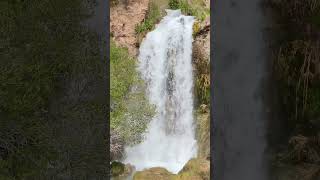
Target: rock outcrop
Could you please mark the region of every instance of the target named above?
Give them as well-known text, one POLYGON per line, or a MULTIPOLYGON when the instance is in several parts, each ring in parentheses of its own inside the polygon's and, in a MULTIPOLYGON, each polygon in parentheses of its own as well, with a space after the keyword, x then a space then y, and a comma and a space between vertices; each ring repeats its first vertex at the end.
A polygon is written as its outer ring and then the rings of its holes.
POLYGON ((135 174, 133 178, 135 180, 144 180, 148 179, 159 180, 167 180, 171 179, 174 175, 164 168, 159 167, 155 167, 143 171, 139 171, 136 173, 135 174))
POLYGON ((195 85, 196 105, 200 106, 202 104, 209 104, 210 100, 209 101, 210 95, 210 19, 209 16, 206 20, 200 23, 196 22, 194 26, 194 31, 193 54, 193 63, 195 78, 194 76, 195 85))
POLYGON ((202 104, 196 115, 196 123, 197 127, 196 132, 196 137, 198 144, 198 158, 203 158, 209 160, 210 158, 210 111, 208 107, 209 106, 202 104))
POLYGON ((210 16, 205 21, 201 22, 196 22, 194 26, 194 31, 193 54, 193 63, 195 75, 194 79, 195 81, 195 85, 196 105, 198 108, 196 116, 196 136, 198 144, 198 158, 210 159, 210 109, 209 111, 210 103, 210 16))
POLYGON ((111 163, 111 175, 113 179, 114 180, 124 180, 131 176, 134 171, 135 171, 135 167, 133 165, 129 164, 124 164, 120 162, 115 161, 111 163))
POLYGON ((144 180, 148 179, 159 180, 209 180, 210 178, 210 162, 205 159, 196 158, 189 160, 183 168, 178 174, 173 174, 168 171, 164 168, 158 167, 151 168, 146 170, 136 172, 133 178, 133 180, 144 180))

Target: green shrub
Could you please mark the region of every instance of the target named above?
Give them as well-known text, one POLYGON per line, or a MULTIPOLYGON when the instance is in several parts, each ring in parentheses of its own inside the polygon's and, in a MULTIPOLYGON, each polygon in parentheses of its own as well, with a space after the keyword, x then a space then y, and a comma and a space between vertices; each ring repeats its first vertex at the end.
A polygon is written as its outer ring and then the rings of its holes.
POLYGON ((201 0, 193 1, 191 5, 187 0, 169 0, 169 8, 172 9, 180 9, 182 13, 187 15, 194 16, 198 19, 202 21, 205 20, 206 17, 210 15, 210 9, 206 8, 204 3, 201 0))
POLYGON ((169 8, 172 9, 179 9, 179 0, 169 0, 169 4, 168 2, 169 6, 169 8))
POLYGON ((123 163, 115 161, 114 160, 111 164, 111 173, 113 177, 119 176, 120 175, 124 173, 125 169, 125 165, 123 163))
POLYGON ((136 143, 141 141, 142 135, 145 130, 146 130, 147 126, 153 115, 154 109, 148 102, 145 95, 145 86, 144 82, 140 79, 137 71, 136 70, 136 60, 130 57, 126 49, 115 46, 117 45, 111 40, 110 52, 111 88, 110 87, 111 97, 111 116, 110 125, 112 129, 116 129, 120 134, 124 141, 127 145, 136 143))
POLYGON ((149 5, 149 10, 147 14, 146 19, 141 23, 143 24, 137 24, 135 28, 135 32, 138 34, 144 33, 152 30, 157 22, 160 20, 161 16, 160 8, 158 6, 154 1, 151 1, 149 5))

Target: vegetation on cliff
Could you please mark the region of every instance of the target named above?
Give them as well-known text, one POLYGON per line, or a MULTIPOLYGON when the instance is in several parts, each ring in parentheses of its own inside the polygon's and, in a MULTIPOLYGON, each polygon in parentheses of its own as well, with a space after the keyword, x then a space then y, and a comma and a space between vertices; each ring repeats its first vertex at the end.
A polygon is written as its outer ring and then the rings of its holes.
POLYGON ((161 16, 161 14, 159 6, 158 6, 153 0, 149 2, 149 5, 147 13, 145 18, 141 24, 137 24, 135 30, 138 35, 144 33, 148 32, 146 31, 151 31, 154 27, 156 23, 160 20, 161 16))
POLYGON ((121 158, 121 154, 123 150, 124 145, 134 145, 142 140, 142 135, 153 116, 154 108, 151 106, 146 98, 145 91, 145 85, 142 79, 140 79, 136 66, 136 59, 130 56, 125 48, 119 47, 111 40, 110 49, 110 95, 110 104, 111 108, 110 117, 111 139, 111 158, 114 159, 121 158))
MULTIPOLYGON (((283 35, 279 38, 278 47, 278 57, 276 58, 275 65, 277 76, 280 84, 283 106, 284 107, 288 117, 292 123, 290 123, 291 127, 297 130, 309 129, 311 122, 320 116, 320 71, 319 66, 320 62, 319 53, 319 44, 320 40, 319 33, 320 28, 318 24, 320 20, 319 11, 320 13, 320 2, 314 1, 308 1, 297 0, 289 2, 283 1, 273 1, 272 5, 276 13, 277 22, 283 35)), ((316 128, 313 134, 317 132, 316 128)))
POLYGON ((195 85, 195 91, 196 97, 197 99, 196 104, 198 107, 202 104, 210 105, 210 56, 209 52, 210 47, 209 31, 208 33, 201 36, 196 36, 193 45, 193 62, 195 69, 195 79, 194 77, 195 85))
POLYGON ((194 39, 192 56, 193 60, 194 72, 194 84, 195 106, 196 110, 195 114, 196 122, 196 137, 198 144, 198 158, 201 158, 209 160, 210 158, 210 95, 210 25, 208 21, 208 17, 206 17, 206 21, 196 21, 193 27, 194 34, 193 32, 194 39))

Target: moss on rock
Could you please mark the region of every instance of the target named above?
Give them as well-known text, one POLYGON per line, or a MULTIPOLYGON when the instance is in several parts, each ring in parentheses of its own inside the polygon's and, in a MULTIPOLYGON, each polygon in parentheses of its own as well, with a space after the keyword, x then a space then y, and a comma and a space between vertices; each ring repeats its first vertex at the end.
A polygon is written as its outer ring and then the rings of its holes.
POLYGON ((120 162, 115 161, 111 163, 111 175, 114 177, 118 176, 124 173, 125 169, 125 165, 124 164, 120 162))
POLYGON ((151 168, 143 171, 139 171, 134 175, 133 179, 136 180, 144 180, 148 179, 161 180, 209 180, 210 178, 210 163, 208 160, 204 159, 196 158, 192 158, 194 159, 189 160, 183 168, 178 174, 173 174, 168 171, 164 168, 158 167, 151 168))
POLYGON ((170 180, 173 176, 173 174, 169 172, 169 171, 164 168, 158 167, 153 167, 155 168, 146 169, 148 170, 140 171, 136 172, 133 178, 133 180, 145 180, 149 179, 160 180, 170 180))
POLYGON ((135 171, 135 167, 133 165, 129 164, 124 164, 120 162, 114 161, 111 165, 111 175, 114 180, 122 180, 126 179, 130 176, 131 176, 134 171, 135 171))
POLYGON ((196 117, 197 130, 196 128, 196 137, 198 144, 198 157, 201 158, 207 159, 210 158, 210 117, 209 110, 208 106, 204 105, 203 104, 197 112, 196 117))
POLYGON ((200 180, 209 180, 210 178, 210 163, 208 160, 200 158, 194 158, 190 160, 187 163, 174 179, 185 179, 191 177, 197 178, 200 180))

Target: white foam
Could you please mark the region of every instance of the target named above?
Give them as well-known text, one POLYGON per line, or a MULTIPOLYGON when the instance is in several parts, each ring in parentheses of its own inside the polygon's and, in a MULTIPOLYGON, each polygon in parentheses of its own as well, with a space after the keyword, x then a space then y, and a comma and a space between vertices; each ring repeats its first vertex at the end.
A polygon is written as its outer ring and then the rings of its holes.
POLYGON ((132 164, 139 170, 152 167, 163 167, 174 173, 180 171, 189 159, 196 156, 197 150, 197 142, 196 144, 193 122, 193 83, 192 60, 192 35, 194 18, 190 16, 186 16, 182 15, 180 10, 167 10, 167 14, 157 26, 154 31, 148 33, 146 37, 141 44, 139 58, 139 65, 138 69, 141 73, 141 75, 147 84, 147 93, 150 103, 155 105, 156 109, 156 113, 149 126, 143 142, 132 147, 125 147, 126 158, 123 162, 132 164))

